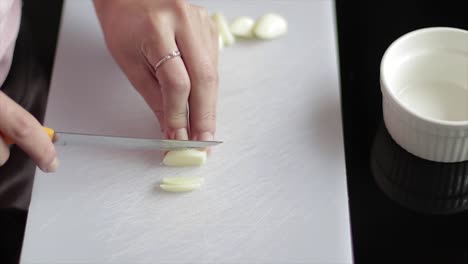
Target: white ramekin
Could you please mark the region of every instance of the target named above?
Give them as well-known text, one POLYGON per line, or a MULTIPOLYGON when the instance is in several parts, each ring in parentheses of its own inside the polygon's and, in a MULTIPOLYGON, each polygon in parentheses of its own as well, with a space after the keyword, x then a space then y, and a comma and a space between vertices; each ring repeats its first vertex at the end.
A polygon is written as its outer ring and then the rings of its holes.
POLYGON ((452 28, 437 27, 417 30, 404 35, 391 44, 383 56, 380 71, 380 76, 383 105, 384 122, 391 136, 402 148, 415 155, 424 159, 440 162, 456 162, 468 160, 468 31, 452 28))

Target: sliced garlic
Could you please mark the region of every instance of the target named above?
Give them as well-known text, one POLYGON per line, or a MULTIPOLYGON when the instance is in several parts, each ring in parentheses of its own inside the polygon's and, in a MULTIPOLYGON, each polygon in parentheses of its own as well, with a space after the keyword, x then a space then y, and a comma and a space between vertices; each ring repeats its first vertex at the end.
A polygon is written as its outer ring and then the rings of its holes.
POLYGON ((253 30, 256 37, 263 39, 274 39, 279 37, 285 34, 288 29, 288 25, 286 19, 280 15, 274 13, 270 13, 264 15, 257 20, 253 30))
POLYGON ((230 31, 236 36, 244 38, 252 38, 253 36, 253 29, 255 24, 255 20, 253 18, 245 16, 240 16, 242 17, 238 17, 231 23, 230 27, 230 31))
POLYGON ((167 166, 176 166, 180 167, 185 166, 198 166, 203 165, 206 161, 207 156, 207 152, 203 150, 193 149, 184 149, 180 150, 174 150, 167 152, 163 160, 163 164, 167 166))
POLYGON ((223 14, 219 13, 215 13, 212 17, 212 18, 217 25, 219 30, 219 32, 223 39, 224 45, 229 46, 234 44, 235 42, 235 38, 233 34, 231 32, 229 28, 227 20, 223 14))
POLYGON ((187 192, 199 189, 201 186, 201 184, 199 183, 193 183, 191 184, 179 184, 175 185, 167 184, 161 184, 160 187, 162 189, 169 192, 187 192))
POLYGON ((221 34, 219 35, 218 44, 219 50, 223 50, 224 46, 224 41, 221 35, 221 34))
POLYGON ((184 177, 164 177, 162 180, 162 184, 169 185, 177 185, 196 184, 201 184, 204 182, 204 178, 203 177, 195 176, 188 176, 184 177))

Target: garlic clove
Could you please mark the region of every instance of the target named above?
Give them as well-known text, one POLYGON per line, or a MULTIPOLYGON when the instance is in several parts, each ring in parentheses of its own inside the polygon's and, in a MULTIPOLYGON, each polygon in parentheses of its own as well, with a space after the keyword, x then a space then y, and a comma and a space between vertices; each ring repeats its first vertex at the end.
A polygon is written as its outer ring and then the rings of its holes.
POLYGON ((274 13, 270 13, 264 15, 257 20, 253 30, 254 33, 257 38, 268 40, 277 38, 287 33, 288 29, 288 25, 286 19, 280 15, 274 13))

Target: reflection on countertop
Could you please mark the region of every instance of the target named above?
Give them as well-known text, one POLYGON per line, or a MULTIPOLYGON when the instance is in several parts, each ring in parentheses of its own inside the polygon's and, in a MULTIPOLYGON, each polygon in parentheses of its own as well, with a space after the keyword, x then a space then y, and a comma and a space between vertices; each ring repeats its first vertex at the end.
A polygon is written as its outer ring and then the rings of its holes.
POLYGON ((425 160, 415 156, 409 153, 399 146, 391 137, 383 123, 382 123, 379 128, 374 140, 371 152, 371 169, 375 180, 380 189, 391 199, 403 206, 412 210, 425 213, 436 214, 451 214, 463 211, 468 209, 468 161, 453 163, 442 163, 425 160))

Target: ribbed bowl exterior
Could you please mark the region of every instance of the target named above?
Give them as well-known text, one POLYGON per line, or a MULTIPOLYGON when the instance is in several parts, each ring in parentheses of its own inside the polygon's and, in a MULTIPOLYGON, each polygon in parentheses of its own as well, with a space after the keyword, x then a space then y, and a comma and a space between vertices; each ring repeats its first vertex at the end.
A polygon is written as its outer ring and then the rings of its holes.
POLYGON ((371 166, 374 178, 377 184, 380 188, 387 196, 401 205, 415 211, 433 214, 450 214, 460 212, 468 209, 468 161, 464 162, 448 163, 435 162, 419 158, 407 152, 392 140, 388 132, 382 124, 378 132, 373 144, 371 156, 371 166))
POLYGON ((390 96, 386 96, 383 88, 383 112, 385 125, 393 139, 404 149, 418 157, 429 160, 439 162, 458 162, 468 160, 468 126, 460 126, 440 124, 423 119, 402 108, 398 103, 394 102, 390 96))

